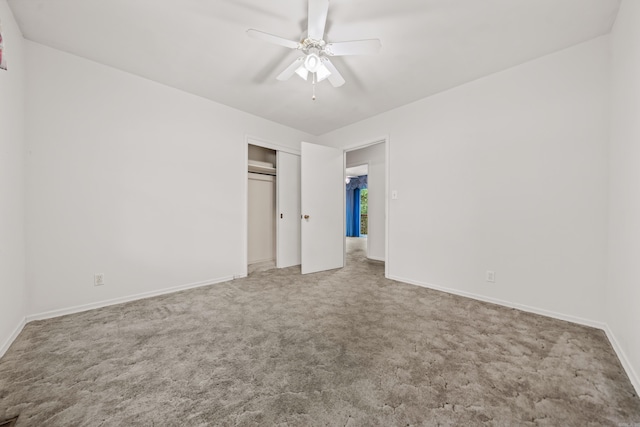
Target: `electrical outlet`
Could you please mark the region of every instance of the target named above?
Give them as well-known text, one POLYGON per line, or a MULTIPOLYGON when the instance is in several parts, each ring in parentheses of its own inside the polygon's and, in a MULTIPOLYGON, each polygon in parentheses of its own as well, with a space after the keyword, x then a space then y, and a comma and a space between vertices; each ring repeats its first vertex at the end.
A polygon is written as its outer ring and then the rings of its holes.
POLYGON ((105 284, 104 281, 104 274, 102 273, 96 273, 94 276, 94 286, 101 286, 105 284))
POLYGON ((486 271, 486 281, 489 282, 494 283, 495 281, 495 272, 493 271, 486 271))

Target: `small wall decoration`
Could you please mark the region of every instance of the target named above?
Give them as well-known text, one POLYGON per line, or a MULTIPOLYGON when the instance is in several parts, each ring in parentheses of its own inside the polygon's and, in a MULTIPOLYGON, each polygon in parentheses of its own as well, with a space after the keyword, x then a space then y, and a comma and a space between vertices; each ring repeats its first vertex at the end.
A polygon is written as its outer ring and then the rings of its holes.
POLYGON ((2 26, 0 21, 0 69, 5 70, 7 70, 6 59, 4 53, 4 44, 2 36, 2 26))

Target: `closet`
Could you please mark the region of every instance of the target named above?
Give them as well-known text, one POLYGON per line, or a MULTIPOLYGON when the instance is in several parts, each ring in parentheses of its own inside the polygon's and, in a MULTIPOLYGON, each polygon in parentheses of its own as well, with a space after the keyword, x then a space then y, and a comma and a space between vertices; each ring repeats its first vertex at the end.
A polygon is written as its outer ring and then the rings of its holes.
POLYGON ((262 264, 266 267, 276 267, 276 155, 276 151, 259 146, 248 144, 248 151, 248 265, 262 264))

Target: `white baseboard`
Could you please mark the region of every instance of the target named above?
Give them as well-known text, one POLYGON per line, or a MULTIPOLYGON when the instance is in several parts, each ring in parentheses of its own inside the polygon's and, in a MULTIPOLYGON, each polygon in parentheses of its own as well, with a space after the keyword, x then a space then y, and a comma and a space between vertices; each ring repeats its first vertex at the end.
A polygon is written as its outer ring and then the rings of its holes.
POLYGON ((634 388, 635 388, 636 394, 640 396, 640 378, 631 364, 629 360, 609 326, 606 324, 604 330, 611 344, 619 359, 631 382, 634 388))
POLYGON ((187 284, 133 295, 76 306, 29 315, 26 318, 26 322, 37 320, 41 320, 71 314, 123 303, 151 297, 167 294, 189 289, 206 286, 233 280, 235 277, 222 277, 224 278, 213 279, 205 281, 187 284))
POLYGON ((27 322, 24 316, 12 333, 2 344, 0 348, 0 358, 4 355, 11 345, 22 331, 27 322))
POLYGON ((385 262, 385 261, 384 257, 368 256, 367 258, 371 260, 383 262, 385 262))
POLYGON ((552 311, 488 297, 454 289, 416 281, 395 276, 389 276, 390 279, 409 284, 427 288, 465 297, 481 301, 495 304, 524 311, 578 324, 596 328, 604 331, 613 348, 638 395, 640 395, 640 379, 615 337, 608 324, 552 311))
POLYGON ((512 302, 489 297, 481 295, 450 288, 435 285, 394 276, 389 276, 390 279, 410 284, 427 288, 482 301, 512 308, 557 319, 605 330, 606 325, 605 323, 582 318, 557 312, 512 302))

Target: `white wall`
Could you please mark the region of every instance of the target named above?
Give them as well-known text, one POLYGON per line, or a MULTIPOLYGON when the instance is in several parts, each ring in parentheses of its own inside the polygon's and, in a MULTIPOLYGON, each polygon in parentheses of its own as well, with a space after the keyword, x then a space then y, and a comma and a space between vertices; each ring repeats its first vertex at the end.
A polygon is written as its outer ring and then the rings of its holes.
POLYGON ((626 359, 627 369, 637 390, 640 391, 640 208, 640 2, 625 0, 622 4, 612 34, 612 118, 610 158, 609 243, 609 274, 607 288, 607 322, 626 359))
POLYGON ((312 136, 180 91, 31 42, 25 42, 27 63, 27 124, 26 139, 30 153, 27 162, 27 237, 28 281, 31 291, 29 313, 34 314, 120 299, 183 285, 209 283, 243 274, 246 268, 243 261, 243 185, 247 178, 245 133, 298 149, 301 140, 314 140, 312 136), (93 273, 105 273, 106 286, 93 287, 93 273))
POLYGON ((382 135, 390 135, 390 192, 397 189, 400 198, 390 201, 388 270, 390 277, 496 301, 564 318, 594 322, 604 322, 603 302, 604 297, 607 209, 607 147, 609 115, 609 48, 607 36, 590 41, 399 108, 322 136, 321 141, 329 145, 345 146, 382 135), (495 270, 496 284, 485 283, 485 270, 495 270))
POLYGON ((0 0, 0 21, 5 50, 2 55, 6 57, 7 70, 0 70, 0 356, 4 353, 24 322, 27 293, 25 278, 24 196, 24 78, 23 39, 6 1, 0 0))
POLYGON ((369 232, 367 241, 368 249, 368 257, 377 260, 384 261, 385 255, 385 147, 385 143, 379 143, 371 146, 356 150, 347 152, 346 159, 346 167, 351 167, 365 164, 369 164, 368 173, 368 232, 369 232))

